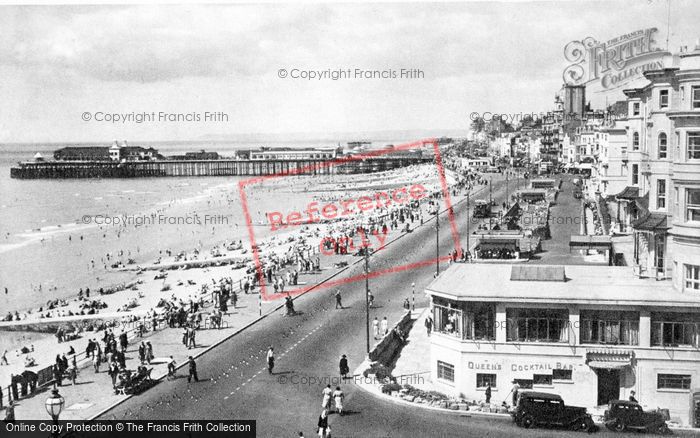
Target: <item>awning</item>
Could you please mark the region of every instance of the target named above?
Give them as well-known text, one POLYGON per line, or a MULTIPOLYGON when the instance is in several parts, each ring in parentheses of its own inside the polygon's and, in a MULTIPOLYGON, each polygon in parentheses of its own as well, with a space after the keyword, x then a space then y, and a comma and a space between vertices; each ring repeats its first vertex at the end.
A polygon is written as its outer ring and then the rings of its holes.
POLYGON ((630 362, 606 361, 591 361, 587 364, 592 368, 597 369, 621 369, 631 365, 630 362))
POLYGON ((586 364, 595 369, 620 369, 632 365, 632 361, 634 357, 634 352, 630 350, 606 349, 595 349, 586 352, 586 364))
POLYGON ((492 241, 489 240, 485 241, 481 241, 477 244, 476 248, 480 250, 502 250, 500 249, 513 250, 513 251, 517 250, 516 242, 515 240, 507 241, 503 240, 499 241, 492 241))
POLYGON ((621 192, 614 196, 619 200, 619 199, 628 200, 632 201, 639 197, 639 189, 638 187, 630 186, 626 186, 621 192))
POLYGON ((645 231, 664 231, 669 229, 670 227, 667 222, 667 215, 663 213, 659 213, 651 212, 640 218, 632 222, 631 226, 634 230, 645 231))

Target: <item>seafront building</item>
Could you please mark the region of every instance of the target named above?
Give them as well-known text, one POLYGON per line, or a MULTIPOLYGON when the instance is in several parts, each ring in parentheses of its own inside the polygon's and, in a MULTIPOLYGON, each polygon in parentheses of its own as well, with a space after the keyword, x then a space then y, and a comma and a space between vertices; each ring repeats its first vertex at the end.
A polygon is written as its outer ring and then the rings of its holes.
POLYGON ((700 290, 674 288, 672 283, 637 277, 629 267, 518 265, 505 264, 455 263, 427 287, 426 292, 431 298, 434 331, 430 338, 430 364, 432 381, 440 392, 481 401, 488 383, 492 388, 493 400, 511 402, 509 392, 516 381, 521 388, 557 393, 572 404, 589 407, 607 404, 610 399, 626 399, 633 389, 643 406, 669 408, 672 420, 688 425, 691 420, 693 397, 700 397, 700 290))
MULTIPOLYGON (((628 266, 549 266, 522 264, 454 264, 425 289, 430 297, 435 328, 430 347, 431 376, 439 391, 480 401, 488 382, 493 389, 493 400, 507 400, 514 380, 523 388, 559 393, 567 401, 587 407, 600 406, 612 399, 626 399, 633 389, 645 409, 669 408, 671 419, 685 425, 699 426, 700 380, 700 45, 666 60, 666 68, 644 72, 649 84, 639 88, 624 90, 626 99, 607 108, 602 118, 588 116, 564 130, 553 119, 544 126, 543 152, 553 153, 554 133, 570 138, 570 149, 560 147, 561 160, 568 163, 568 169, 580 171, 583 164, 590 165, 589 195, 606 203, 610 214, 611 232, 632 234, 632 260, 627 260, 628 266)), ((571 90, 565 114, 574 106, 583 112, 580 102, 586 90, 571 90)))

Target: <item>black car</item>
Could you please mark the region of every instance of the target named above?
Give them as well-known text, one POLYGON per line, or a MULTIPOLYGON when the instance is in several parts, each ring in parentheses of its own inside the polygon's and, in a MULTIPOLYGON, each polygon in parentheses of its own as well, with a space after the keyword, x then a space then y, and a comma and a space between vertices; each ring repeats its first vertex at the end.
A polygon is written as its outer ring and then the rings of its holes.
POLYGON ((520 394, 517 405, 513 413, 514 420, 518 426, 528 428, 539 425, 544 426, 566 427, 570 429, 591 432, 595 431, 596 427, 591 417, 583 407, 566 406, 560 395, 540 392, 528 391, 520 394))
POLYGON ((608 408, 604 414, 604 424, 608 429, 617 431, 634 430, 665 434, 671 434, 664 417, 661 413, 649 411, 645 412, 638 403, 621 400, 614 400, 609 403, 608 408))

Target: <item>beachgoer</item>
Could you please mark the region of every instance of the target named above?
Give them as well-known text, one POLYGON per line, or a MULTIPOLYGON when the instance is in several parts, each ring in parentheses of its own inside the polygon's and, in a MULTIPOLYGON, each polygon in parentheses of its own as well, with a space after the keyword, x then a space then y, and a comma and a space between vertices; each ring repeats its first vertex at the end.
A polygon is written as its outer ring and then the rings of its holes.
POLYGON ((328 418, 327 411, 324 409, 320 415, 318 422, 318 434, 320 438, 327 438, 330 431, 330 427, 328 422, 328 418))

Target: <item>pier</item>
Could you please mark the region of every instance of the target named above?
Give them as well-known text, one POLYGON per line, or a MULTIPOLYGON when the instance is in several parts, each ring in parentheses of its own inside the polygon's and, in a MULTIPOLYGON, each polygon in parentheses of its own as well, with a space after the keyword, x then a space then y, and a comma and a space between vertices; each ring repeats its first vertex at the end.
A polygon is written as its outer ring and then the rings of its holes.
POLYGON ((11 177, 21 179, 109 178, 172 177, 215 176, 259 176, 289 173, 299 175, 334 174, 349 174, 377 172, 433 161, 429 158, 416 156, 378 156, 349 161, 341 158, 329 165, 329 160, 313 159, 287 160, 249 160, 231 159, 209 160, 152 160, 119 162, 107 161, 33 161, 21 162, 16 166, 11 168, 11 177))

